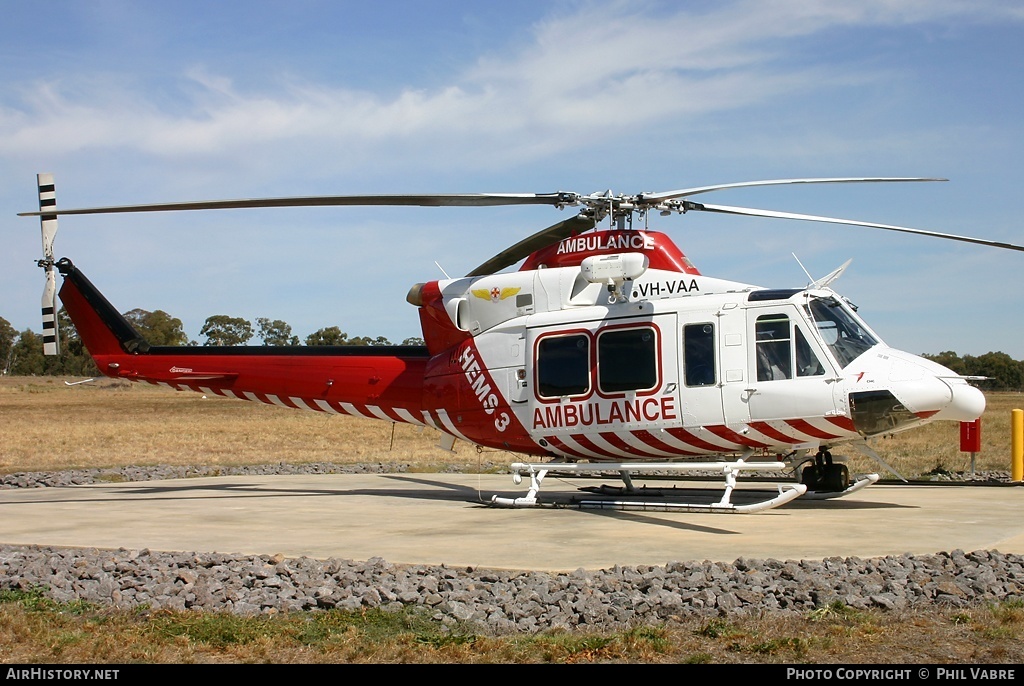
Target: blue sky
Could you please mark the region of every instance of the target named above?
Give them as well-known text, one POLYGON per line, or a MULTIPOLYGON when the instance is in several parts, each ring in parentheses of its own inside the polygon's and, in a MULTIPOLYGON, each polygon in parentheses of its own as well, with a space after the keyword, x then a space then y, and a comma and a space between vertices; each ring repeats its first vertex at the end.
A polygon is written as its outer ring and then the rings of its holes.
MULTIPOLYGON (((948 177, 946 183, 778 187, 724 191, 700 197, 706 202, 871 221, 1023 244, 1020 201, 1024 180, 1024 6, 1018 2, 930 0, 667 2, 248 2, 53 1, 44 4, 6 0, 0 36, 0 314, 16 328, 40 331, 39 302, 43 287, 38 222, 15 214, 35 209, 35 173, 55 174, 59 207, 271 196, 411 193, 655 191, 762 179, 858 176, 948 177)), ((419 334, 417 312, 403 300, 412 283, 467 273, 496 252, 571 213, 545 207, 507 208, 336 208, 243 210, 61 218, 55 253, 70 257, 119 309, 162 309, 181 319, 193 339, 209 315, 283 319, 300 336, 334 325, 354 336, 385 336, 395 342, 419 334)), ((854 260, 834 288, 850 298, 886 343, 916 353, 1001 351, 1024 360, 1024 253, 856 227, 693 213, 652 220, 651 228, 668 233, 704 274, 771 287, 805 286, 807 279, 793 255, 816 277, 854 260)))

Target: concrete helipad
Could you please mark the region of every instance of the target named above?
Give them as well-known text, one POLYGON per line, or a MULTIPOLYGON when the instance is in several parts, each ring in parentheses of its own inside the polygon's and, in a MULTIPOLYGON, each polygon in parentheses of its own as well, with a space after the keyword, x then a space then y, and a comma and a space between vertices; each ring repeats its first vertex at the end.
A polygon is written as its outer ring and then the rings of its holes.
MULTIPOLYGON (((334 475, 234 476, 52 488, 0 490, 0 544, 32 544, 69 547, 119 548, 343 558, 358 560, 380 557, 392 562, 544 570, 593 569, 684 560, 734 561, 739 558, 811 559, 933 553, 958 549, 1024 554, 1024 490, 1016 485, 991 486, 905 485, 876 484, 840 500, 796 501, 756 515, 559 508, 505 509, 489 505, 491 495, 523 496, 526 484, 514 486, 509 475, 423 474, 334 475)), ((548 476, 542 495, 565 497, 575 493, 580 481, 561 481, 548 476)))

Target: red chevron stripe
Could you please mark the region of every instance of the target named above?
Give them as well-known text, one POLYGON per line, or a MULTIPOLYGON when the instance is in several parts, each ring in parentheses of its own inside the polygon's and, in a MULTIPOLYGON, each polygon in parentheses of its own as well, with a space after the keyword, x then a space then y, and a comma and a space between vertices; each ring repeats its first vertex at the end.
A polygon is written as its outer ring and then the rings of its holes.
POLYGON ((720 425, 704 427, 717 436, 740 446, 755 448, 763 448, 768 447, 768 444, 747 437, 725 426, 720 425))
POLYGON ((547 436, 543 439, 559 451, 566 454, 581 458, 587 458, 588 456, 576 450, 570 448, 563 442, 554 436, 547 436))
POLYGON ((301 398, 301 399, 305 406, 303 409, 307 409, 319 412, 326 412, 323 408, 317 405, 313 399, 309 398, 301 398))
POLYGON ((379 419, 373 414, 368 411, 366 405, 360 404, 350 403, 354 409, 356 414, 355 416, 359 416, 372 419, 379 419))
POLYGON ((710 443, 699 438, 686 429, 678 428, 668 428, 667 430, 671 435, 688 444, 709 452, 718 453, 723 452, 726 450, 721 446, 710 443))
POLYGON ((426 416, 425 419, 427 424, 432 427, 436 429, 442 430, 443 424, 439 420, 436 414, 436 411, 432 409, 427 409, 425 412, 426 416))
MULTIPOLYGON (((295 403, 289 397, 277 396, 279 401, 283 404, 292 409, 305 409, 295 403)), ((275 405, 278 403, 274 403, 275 405)))
POLYGON ((607 449, 599 446, 595 443, 587 436, 583 434, 574 436, 574 440, 584 449, 590 451, 598 456, 620 457, 619 456, 609 452, 607 449))
POLYGON ((614 432, 604 432, 599 435, 617 448, 629 455, 639 457, 654 457, 656 456, 628 443, 614 432))
POLYGON ((856 432, 852 419, 845 416, 826 417, 829 422, 835 425, 845 431, 856 432))
POLYGON ((805 434, 818 438, 825 439, 833 439, 838 437, 838 434, 833 434, 820 429, 811 424, 808 421, 801 419, 786 420, 786 423, 805 434))
POLYGON ((677 446, 671 445, 663 441, 647 430, 638 430, 631 433, 644 443, 658 450, 668 452, 675 455, 688 456, 695 456, 701 454, 697 452, 680 450, 677 446))
POLYGON ((408 420, 400 416, 393 408, 387 407, 382 407, 378 406, 378 409, 382 411, 383 414, 396 423, 408 423, 408 420))
POLYGON ((781 443, 794 444, 802 442, 801 440, 784 434, 765 422, 752 422, 750 426, 759 432, 781 443))

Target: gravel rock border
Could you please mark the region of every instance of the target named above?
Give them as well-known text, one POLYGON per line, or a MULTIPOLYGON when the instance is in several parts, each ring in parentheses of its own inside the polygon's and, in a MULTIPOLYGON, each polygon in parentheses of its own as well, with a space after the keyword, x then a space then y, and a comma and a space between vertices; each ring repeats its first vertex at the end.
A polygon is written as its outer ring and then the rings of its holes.
POLYGON ((556 629, 605 631, 705 617, 746 617, 774 613, 806 613, 838 603, 857 609, 912 610, 926 608, 962 608, 1021 599, 1024 594, 1024 557, 987 551, 895 556, 874 559, 830 558, 820 561, 738 560, 730 564, 705 561, 670 562, 663 566, 617 566, 606 570, 563 573, 455 568, 442 565, 396 565, 379 558, 363 561, 140 550, 65 549, 34 546, 1 546, 0 551, 0 589, 43 590, 45 596, 57 602, 82 601, 121 609, 148 608, 255 615, 335 609, 357 611, 369 608, 396 609, 418 605, 444 626, 465 627, 494 636, 556 629))
MULTIPOLYGON (((57 602, 83 601, 109 607, 187 610, 253 615, 335 609, 357 611, 368 608, 397 609, 418 605, 447 628, 465 627, 494 636, 557 629, 603 631, 703 617, 758 616, 768 613, 807 613, 837 603, 858 609, 877 608, 896 611, 935 608, 962 608, 1024 599, 1024 556, 988 551, 956 551, 868 559, 831 557, 824 560, 739 559, 730 564, 706 561, 669 561, 663 566, 617 566, 596 571, 580 570, 570 573, 496 570, 429 565, 396 565, 378 557, 363 561, 121 549, 112 550, 0 545, 0 590, 38 591, 57 602)), ((252 473, 359 473, 408 471, 407 464, 339 465, 323 463, 307 465, 270 465, 234 468, 166 467, 13 474, 0 479, 0 488, 36 487, 252 473)), ((988 480, 1005 480, 1001 474, 992 474, 988 480)))

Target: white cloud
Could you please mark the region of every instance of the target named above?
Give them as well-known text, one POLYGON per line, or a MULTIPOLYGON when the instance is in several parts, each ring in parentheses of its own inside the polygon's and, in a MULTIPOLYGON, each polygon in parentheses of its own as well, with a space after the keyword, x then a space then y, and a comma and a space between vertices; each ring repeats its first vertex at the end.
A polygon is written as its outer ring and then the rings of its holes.
POLYGON ((538 21, 528 43, 510 55, 487 55, 441 88, 429 91, 408 87, 393 96, 310 82, 265 83, 260 91, 241 89, 212 65, 183 67, 174 112, 159 104, 168 94, 149 93, 137 82, 97 78, 69 89, 66 80, 24 84, 20 102, 8 100, 0 114, 0 154, 19 155, 116 148, 169 158, 224 156, 253 146, 303 144, 338 147, 366 162, 377 145, 419 145, 426 137, 441 140, 461 164, 485 141, 492 156, 521 160, 525 154, 550 154, 618 131, 747 107, 806 91, 837 87, 838 82, 871 78, 840 65, 779 69, 789 40, 837 27, 874 26, 933 21, 954 16, 967 22, 1021 14, 1005 5, 951 2, 740 2, 703 12, 674 12, 652 8, 637 14, 629 3, 583 5, 577 13, 538 21))

